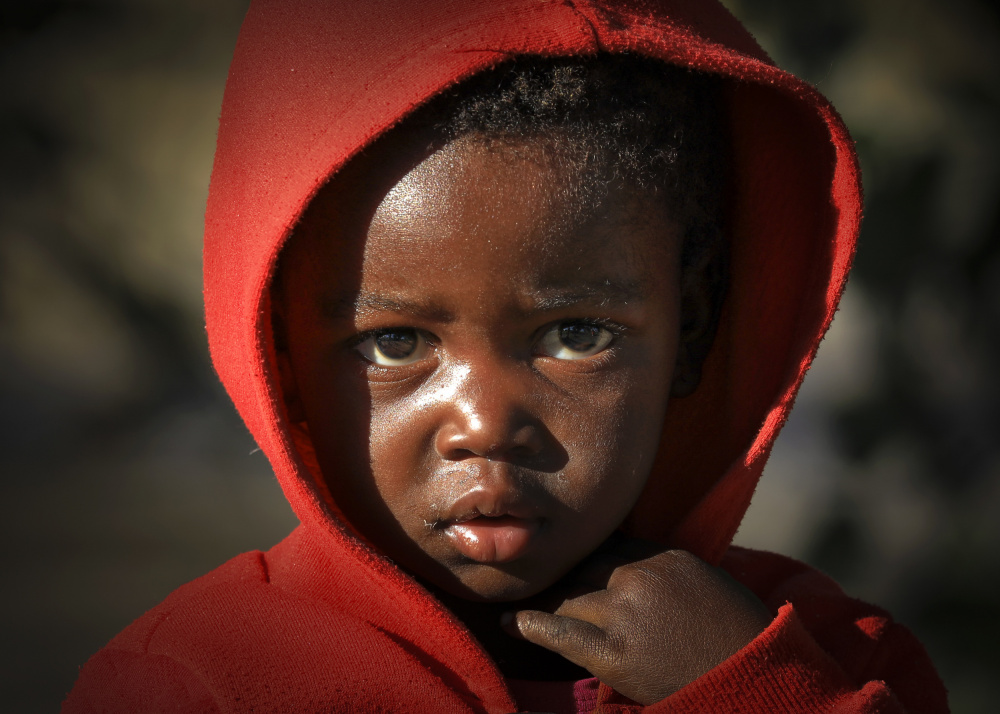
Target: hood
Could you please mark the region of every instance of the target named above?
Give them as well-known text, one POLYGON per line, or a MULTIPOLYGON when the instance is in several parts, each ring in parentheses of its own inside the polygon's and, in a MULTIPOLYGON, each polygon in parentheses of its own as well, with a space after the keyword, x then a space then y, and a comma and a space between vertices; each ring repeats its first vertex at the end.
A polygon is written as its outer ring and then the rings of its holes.
POLYGON ((284 415, 270 334, 269 282, 281 247, 314 194, 346 161, 435 94, 471 75, 520 54, 559 56, 631 52, 723 76, 730 115, 734 189, 731 207, 730 285, 714 344, 704 366, 701 385, 692 396, 670 401, 663 434, 664 446, 641 498, 624 526, 632 534, 689 550, 709 562, 719 563, 743 517, 772 446, 844 288, 860 221, 861 199, 856 155, 844 125, 828 102, 810 86, 775 67, 745 29, 719 4, 706 0, 376 0, 333 2, 327 0, 254 0, 244 21, 226 86, 207 208, 204 261, 206 320, 213 363, 241 415, 268 458, 298 519, 336 556, 393 577, 394 567, 353 536, 296 446, 284 415))

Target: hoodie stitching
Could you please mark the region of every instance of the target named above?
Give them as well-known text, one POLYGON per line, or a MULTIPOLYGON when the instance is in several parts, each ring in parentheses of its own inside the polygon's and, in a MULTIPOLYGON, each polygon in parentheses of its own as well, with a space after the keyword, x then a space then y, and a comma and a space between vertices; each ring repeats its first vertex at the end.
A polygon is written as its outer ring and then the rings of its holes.
POLYGON ((257 556, 258 563, 261 569, 261 572, 264 582, 269 585, 271 584, 271 580, 268 563, 267 562, 265 553, 258 551, 257 556))
POLYGON ((144 639, 141 650, 143 654, 150 654, 149 650, 153 639, 160 626, 169 618, 169 611, 158 615, 156 620, 144 639))

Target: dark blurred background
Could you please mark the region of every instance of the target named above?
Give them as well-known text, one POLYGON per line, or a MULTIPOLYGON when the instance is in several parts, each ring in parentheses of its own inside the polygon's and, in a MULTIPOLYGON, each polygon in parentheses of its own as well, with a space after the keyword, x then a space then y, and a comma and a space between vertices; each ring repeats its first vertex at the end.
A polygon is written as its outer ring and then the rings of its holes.
MULTIPOLYGON (((201 224, 222 89, 246 0, 3 0, 0 16, 0 486, 4 510, 0 533, 5 548, 0 698, 8 712, 54 712, 89 654, 171 590, 244 550, 271 546, 295 524, 270 472, 211 371, 205 344, 200 291, 201 224)), ((779 63, 814 83, 838 105, 859 144, 868 206, 858 261, 845 301, 776 450, 738 542, 798 556, 834 575, 850 593, 886 607, 923 639, 948 685, 956 714, 993 711, 1000 698, 1000 375, 1000 15, 995 3, 981 0, 731 0, 727 3, 779 63)))

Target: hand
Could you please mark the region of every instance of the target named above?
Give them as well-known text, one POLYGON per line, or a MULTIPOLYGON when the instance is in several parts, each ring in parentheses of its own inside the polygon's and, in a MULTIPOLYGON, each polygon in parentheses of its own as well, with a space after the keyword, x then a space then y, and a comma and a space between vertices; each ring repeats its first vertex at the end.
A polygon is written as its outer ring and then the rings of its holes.
POLYGON ((553 612, 521 610, 503 619, 508 632, 556 652, 583 667, 618 692, 645 706, 661 700, 732 656, 767 627, 773 616, 753 594, 723 571, 704 562, 685 550, 665 550, 651 543, 615 536, 567 576, 553 612))

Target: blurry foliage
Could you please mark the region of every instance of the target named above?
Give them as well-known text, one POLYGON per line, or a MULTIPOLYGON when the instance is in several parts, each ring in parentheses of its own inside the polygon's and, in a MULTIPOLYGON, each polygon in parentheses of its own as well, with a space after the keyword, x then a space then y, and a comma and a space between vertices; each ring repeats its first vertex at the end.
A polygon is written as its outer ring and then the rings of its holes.
POLYGON ((950 688, 954 712, 985 711, 1000 698, 1000 650, 990 644, 1000 638, 1000 533, 995 512, 1000 505, 1000 88, 1000 18, 996 3, 971 0, 859 0, 803 3, 792 0, 743 0, 729 4, 782 65, 812 81, 838 105, 858 143, 866 189, 866 214, 850 291, 859 291, 877 323, 876 378, 871 387, 845 403, 830 405, 830 425, 847 465, 825 522, 816 531, 804 558, 834 575, 849 591, 877 601, 922 636, 950 688))
MULTIPOLYGON (((246 0, 7 0, 0 7, 0 336, 0 480, 7 509, 2 525, 10 583, 0 594, 7 612, 19 614, 4 624, 0 695, 11 711, 52 711, 73 682, 77 666, 124 625, 175 587, 243 549, 269 546, 294 524, 272 478, 211 372, 201 324, 200 267, 201 222, 223 83, 246 0)), ((884 605, 925 640, 950 689, 955 713, 985 711, 998 699, 1000 621, 1000 518, 1000 353, 1000 23, 995 4, 980 0, 730 0, 728 4, 779 63, 818 85, 842 111, 861 151, 867 198, 866 218, 850 294, 872 329, 870 373, 837 387, 823 411, 843 461, 831 498, 800 555, 834 575, 851 592, 884 605)))
POLYGON ((245 0, 77 0, 73 1, 7 0, 0 5, 0 217, 0 485, 6 507, 0 530, 5 545, 5 585, 0 594, 7 615, 0 638, 0 697, 5 711, 56 711, 79 666, 117 631, 176 587, 246 549, 271 546, 295 524, 270 472, 212 373, 202 324, 200 264, 203 211, 223 87, 245 0))

